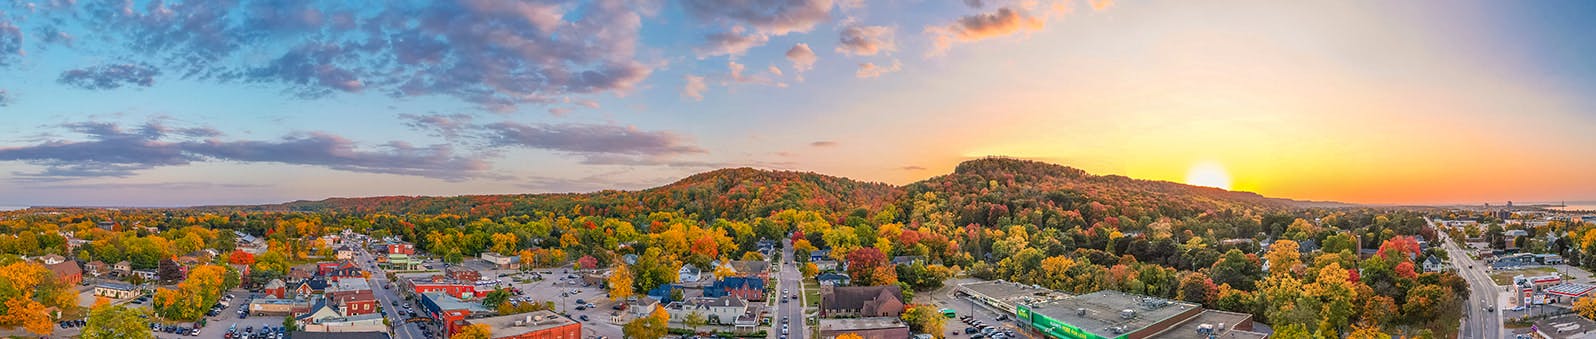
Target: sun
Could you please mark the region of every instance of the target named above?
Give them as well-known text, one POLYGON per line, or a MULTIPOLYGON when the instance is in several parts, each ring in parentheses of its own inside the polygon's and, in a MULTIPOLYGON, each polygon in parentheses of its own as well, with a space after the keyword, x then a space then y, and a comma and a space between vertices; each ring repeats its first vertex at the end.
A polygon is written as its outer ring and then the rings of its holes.
POLYGON ((1189 170, 1186 179, 1186 183, 1190 185, 1212 187, 1227 190, 1231 189, 1231 179, 1224 167, 1218 163, 1214 162, 1204 162, 1195 165, 1189 170))

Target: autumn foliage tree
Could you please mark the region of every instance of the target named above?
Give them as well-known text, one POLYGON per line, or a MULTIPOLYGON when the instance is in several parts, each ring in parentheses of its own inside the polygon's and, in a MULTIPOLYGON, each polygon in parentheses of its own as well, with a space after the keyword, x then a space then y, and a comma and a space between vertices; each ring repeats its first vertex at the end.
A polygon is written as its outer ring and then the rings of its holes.
MULTIPOLYGON (((887 266, 888 261, 885 255, 877 249, 867 247, 854 250, 847 254, 848 272, 852 281, 857 284, 866 285, 879 285, 884 283, 877 282, 877 278, 885 278, 878 273, 879 269, 887 266)), ((892 276, 895 280, 895 271, 892 276)))
POLYGON ((238 265, 253 265, 255 262, 255 257, 253 254, 239 250, 235 250, 229 254, 228 263, 238 265))
POLYGON ((458 332, 451 336, 451 338, 460 339, 492 339, 491 329, 492 328, 485 324, 473 324, 462 327, 458 332))
POLYGON ((57 280, 52 272, 39 263, 25 262, 15 262, 0 267, 0 300, 4 300, 0 308, 0 328, 7 329, 21 328, 33 334, 42 335, 51 334, 54 328, 47 310, 52 307, 60 310, 71 311, 76 309, 76 294, 71 291, 71 287, 57 280))
POLYGON ((631 297, 634 293, 634 278, 632 273, 628 266, 623 263, 614 266, 608 278, 608 285, 609 289, 608 294, 610 301, 619 300, 631 297))

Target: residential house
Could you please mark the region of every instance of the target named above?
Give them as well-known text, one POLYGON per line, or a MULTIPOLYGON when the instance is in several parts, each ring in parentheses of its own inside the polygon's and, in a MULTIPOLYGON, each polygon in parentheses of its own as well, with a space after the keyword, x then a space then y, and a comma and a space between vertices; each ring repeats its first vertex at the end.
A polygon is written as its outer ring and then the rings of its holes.
POLYGON ((851 277, 845 274, 831 273, 824 273, 816 276, 818 283, 823 286, 848 286, 851 282, 851 277))
POLYGON ((263 294, 275 298, 287 298, 287 285, 282 279, 273 279, 264 285, 263 294))
POLYGON ((1444 266, 1442 262, 1435 256, 1431 255, 1424 260, 1422 264, 1422 269, 1426 272, 1439 272, 1444 270, 1444 266))
POLYGON ((61 255, 51 254, 38 257, 35 259, 45 265, 50 265, 62 263, 68 260, 61 255))
POLYGON ((112 272, 117 276, 125 277, 127 276, 131 276, 133 269, 129 261, 123 260, 112 265, 112 272))
POLYGON ((670 284, 662 284, 647 292, 647 297, 667 303, 676 300, 672 295, 676 293, 681 293, 685 294, 685 289, 678 285, 670 284))
POLYGON ((356 251, 352 247, 348 246, 341 246, 336 249, 335 258, 339 260, 350 260, 354 258, 356 251))
POLYGON ((293 294, 302 297, 307 297, 314 294, 324 293, 330 284, 327 280, 318 278, 303 279, 291 289, 293 294))
POLYGON ((692 264, 685 264, 678 270, 678 283, 690 283, 699 281, 702 274, 701 270, 692 264))
POLYGON ((637 299, 626 301, 626 314, 634 319, 637 318, 645 317, 652 313, 656 307, 660 305, 659 301, 652 298, 637 298, 637 299))
POLYGON ((90 274, 91 276, 98 277, 111 273, 111 267, 102 261, 96 260, 88 263, 84 266, 86 273, 90 274))
POLYGON ((892 265, 911 265, 924 262, 925 258, 922 256, 912 255, 907 256, 897 256, 893 257, 890 261, 892 265))
POLYGON ((831 251, 828 247, 827 249, 820 249, 810 252, 810 261, 812 262, 824 260, 828 260, 831 251))
POLYGON ((156 271, 152 270, 133 270, 130 276, 135 276, 139 277, 145 281, 153 281, 157 279, 157 275, 156 271))
POLYGON ((704 289, 704 296, 714 298, 731 296, 753 301, 761 301, 765 300, 766 281, 758 277, 728 277, 716 281, 704 289))
POLYGON ((904 311, 905 307, 900 288, 894 284, 889 286, 822 286, 821 292, 820 317, 897 317, 904 311))
POLYGON ((303 324, 312 323, 317 320, 344 316, 339 313, 336 307, 327 302, 326 298, 316 298, 311 307, 309 312, 299 313, 295 318, 296 322, 303 324))
POLYGON ((818 272, 823 272, 836 271, 841 269, 840 265, 837 261, 833 260, 820 260, 816 261, 810 261, 815 264, 818 272))
POLYGON ((769 274, 770 262, 762 260, 737 260, 728 262, 738 276, 744 276, 757 277, 763 279, 769 279, 769 274))
POLYGON ((695 313, 705 317, 710 325, 732 325, 737 318, 747 313, 748 305, 740 298, 727 296, 716 298, 703 297, 697 298, 692 298, 682 301, 673 302, 665 307, 667 312, 670 316, 670 322, 682 323, 688 315, 695 313))
POLYGON ((114 299, 127 299, 136 297, 140 294, 137 288, 130 284, 112 281, 113 282, 104 282, 97 284, 94 290, 94 295, 114 299))

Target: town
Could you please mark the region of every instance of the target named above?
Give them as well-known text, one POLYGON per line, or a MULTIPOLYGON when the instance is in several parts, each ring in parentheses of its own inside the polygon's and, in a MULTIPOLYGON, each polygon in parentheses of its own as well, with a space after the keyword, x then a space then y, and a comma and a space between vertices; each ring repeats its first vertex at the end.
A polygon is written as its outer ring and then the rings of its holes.
MULTIPOLYGON (((648 236, 611 221, 595 240, 623 250, 604 259, 563 251, 583 251, 578 229, 559 236, 562 247, 524 247, 514 232, 489 234, 482 244, 462 246, 447 233, 431 233, 424 247, 355 219, 355 227, 309 224, 297 216, 275 222, 263 236, 191 226, 163 230, 130 222, 92 219, 128 213, 94 212, 61 219, 67 212, 15 213, 8 220, 82 219, 55 234, 0 236, 0 248, 28 253, 67 251, 30 257, 6 267, 14 273, 33 267, 52 276, 38 291, 9 293, 34 296, 52 329, 26 322, 10 333, 91 338, 130 329, 159 338, 655 338, 674 337, 771 338, 1294 338, 1313 330, 1299 322, 1320 319, 1319 313, 1292 313, 1270 304, 1324 302, 1274 296, 1281 287, 1314 291, 1341 289, 1350 297, 1369 292, 1372 305, 1323 306, 1326 311, 1369 317, 1406 317, 1424 280, 1439 281, 1443 293, 1457 285, 1474 300, 1458 300, 1459 338, 1575 338, 1596 326, 1596 299, 1586 298, 1596 287, 1586 259, 1596 216, 1531 208, 1472 208, 1386 214, 1333 212, 1309 222, 1298 218, 1273 231, 1279 238, 1214 241, 1232 247, 1203 270, 1160 283, 1151 265, 1128 277, 1114 277, 1139 250, 1126 248, 1126 258, 1097 259, 1090 251, 1052 259, 1018 251, 993 264, 943 266, 945 257, 884 248, 902 245, 916 231, 881 225, 898 238, 837 254, 855 231, 806 227, 755 231, 736 224, 705 228, 661 214, 657 225, 675 224, 648 236), (1077 269, 1088 276, 1097 260, 1120 261, 1095 282, 1056 283, 1077 269), (1409 304, 1396 308, 1375 289, 1408 285, 1409 304), (1381 227, 1334 231, 1339 218, 1369 218, 1381 227), (1364 237, 1388 238, 1375 247, 1357 244, 1364 237), (644 242, 656 244, 638 254, 624 249, 644 242), (476 246, 481 251, 467 258, 461 249, 476 246), (1013 260, 1041 260, 1034 264, 1014 266, 1013 260), (1297 278, 1298 272, 1319 272, 1315 278, 1297 278), (123 258, 111 264, 92 258, 123 258), (1382 303, 1392 314, 1378 315, 1382 303)), ((181 219, 198 224, 223 218, 207 211, 181 219)), ((807 218, 789 211, 777 214, 782 224, 807 218)))

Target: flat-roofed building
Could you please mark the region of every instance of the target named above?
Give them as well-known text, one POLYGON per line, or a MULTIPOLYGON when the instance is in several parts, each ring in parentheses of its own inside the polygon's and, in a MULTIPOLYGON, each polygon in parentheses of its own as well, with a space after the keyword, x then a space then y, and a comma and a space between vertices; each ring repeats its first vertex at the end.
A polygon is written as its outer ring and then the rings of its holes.
POLYGON ((1251 314, 1212 310, 1205 310, 1198 315, 1154 335, 1148 338, 1155 339, 1222 339, 1226 338, 1249 339, 1260 339, 1267 338, 1266 334, 1253 331, 1253 323, 1251 314))
POLYGON ((534 312, 504 316, 487 318, 464 320, 464 324, 473 325, 481 324, 490 327, 491 337, 495 339, 578 339, 582 338, 582 325, 575 321, 546 310, 541 310, 534 312))
POLYGON ((855 334, 865 339, 907 339, 911 335, 907 324, 897 317, 868 317, 866 318, 824 319, 820 319, 817 327, 822 339, 833 339, 845 334, 855 334))
POLYGON ((1204 309, 1194 304, 1179 301, 1125 293, 1117 291, 1101 291, 1093 293, 1029 305, 1023 304, 1017 306, 1017 318, 1022 323, 1051 338, 1070 339, 1105 339, 1110 338, 1143 339, 1171 328, 1202 313, 1204 309))
POLYGON ((1011 315, 1015 313, 1016 305, 1046 302, 1071 297, 1068 294, 1036 286, 1004 281, 981 281, 957 285, 956 291, 968 296, 980 304, 1011 315))

